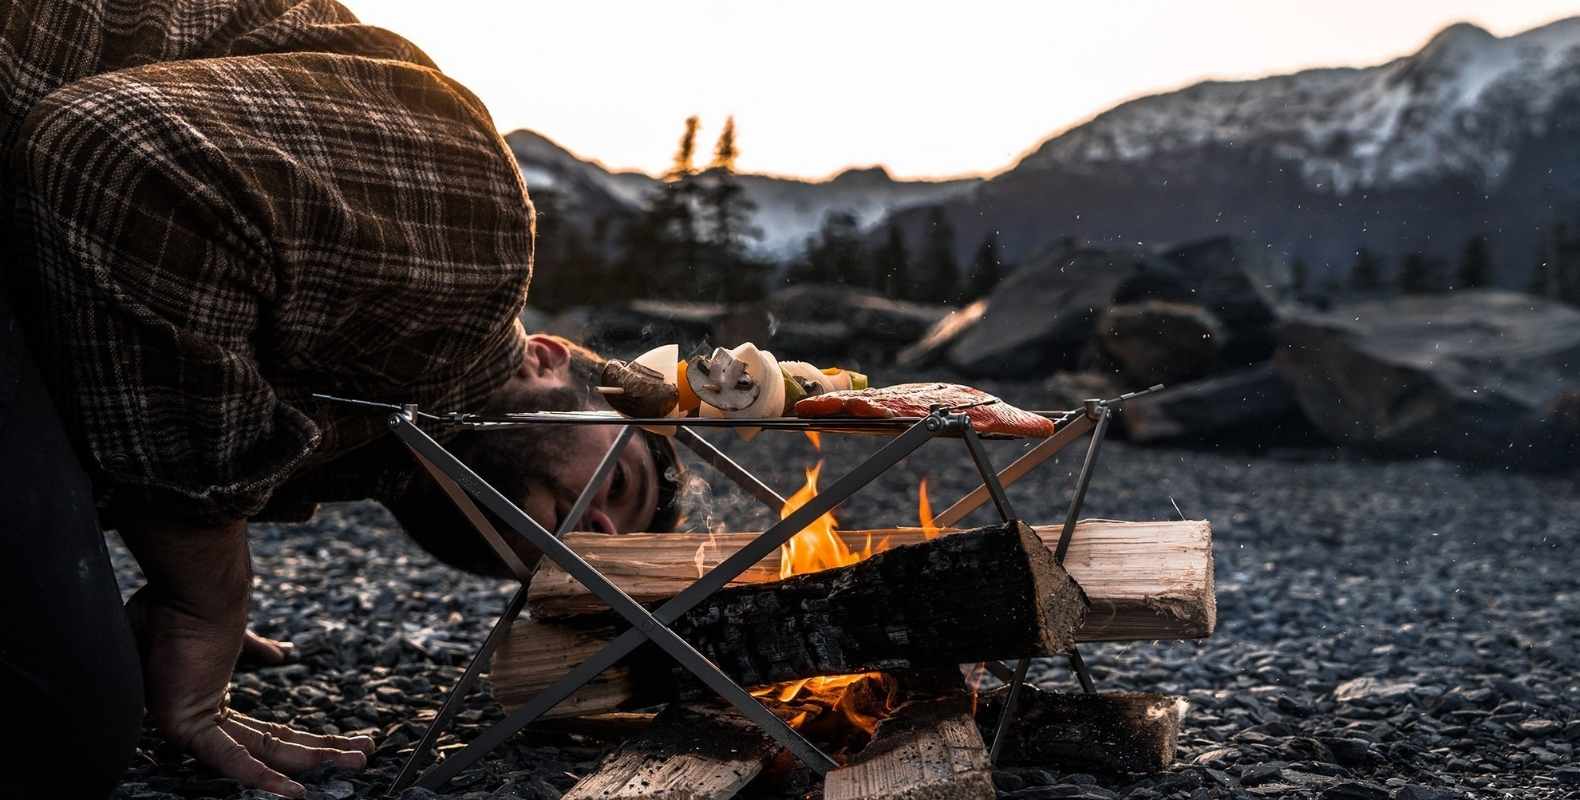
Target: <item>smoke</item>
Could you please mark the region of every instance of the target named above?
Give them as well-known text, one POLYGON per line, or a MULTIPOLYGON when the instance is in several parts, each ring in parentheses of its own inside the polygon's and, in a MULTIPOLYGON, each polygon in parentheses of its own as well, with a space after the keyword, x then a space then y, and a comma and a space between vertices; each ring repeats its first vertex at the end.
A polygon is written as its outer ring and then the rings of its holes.
POLYGON ((686 470, 680 479, 679 500, 683 516, 681 531, 697 533, 702 532, 717 534, 727 532, 751 531, 762 527, 764 522, 776 519, 760 501, 704 465, 696 468, 686 470), (715 479, 711 482, 703 474, 708 474, 715 479))

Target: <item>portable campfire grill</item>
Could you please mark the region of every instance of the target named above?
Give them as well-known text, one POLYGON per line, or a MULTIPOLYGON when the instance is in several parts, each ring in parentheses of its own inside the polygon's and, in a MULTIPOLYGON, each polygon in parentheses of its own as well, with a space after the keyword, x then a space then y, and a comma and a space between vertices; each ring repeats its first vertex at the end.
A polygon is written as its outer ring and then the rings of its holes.
MULTIPOLYGON (((1054 420, 1056 431, 1001 471, 994 471, 980 439, 1015 437, 975 433, 963 407, 933 407, 927 416, 878 419, 820 418, 629 418, 610 413, 532 412, 496 416, 425 413, 413 405, 400 406, 319 395, 318 399, 389 411, 387 423, 521 583, 392 784, 392 795, 415 783, 429 789, 440 787, 649 640, 821 776, 838 765, 671 629, 676 620, 924 444, 938 438, 962 439, 983 483, 935 517, 937 526, 950 527, 991 500, 1005 524, 1019 521, 1004 490, 1088 432, 1092 434, 1053 556, 1062 566, 1112 414, 1127 401, 1160 390, 1162 385, 1107 400, 1086 400, 1078 410, 1039 413, 1054 420), (698 428, 738 428, 884 436, 891 439, 838 480, 650 612, 559 539, 577 525, 638 425, 676 427, 675 438, 777 513, 787 504, 784 498, 694 430, 698 428), (632 627, 455 753, 420 776, 416 774, 475 683, 484 665, 527 603, 532 572, 478 508, 479 502, 626 620, 632 627), (616 425, 622 427, 586 486, 552 534, 417 426, 418 420, 487 431, 535 425, 616 425)), ((1013 667, 990 661, 987 669, 1010 686, 990 750, 990 760, 997 761, 1031 660, 1024 656, 1013 667)), ((1073 644, 1067 658, 1085 693, 1095 692, 1091 675, 1073 644)))

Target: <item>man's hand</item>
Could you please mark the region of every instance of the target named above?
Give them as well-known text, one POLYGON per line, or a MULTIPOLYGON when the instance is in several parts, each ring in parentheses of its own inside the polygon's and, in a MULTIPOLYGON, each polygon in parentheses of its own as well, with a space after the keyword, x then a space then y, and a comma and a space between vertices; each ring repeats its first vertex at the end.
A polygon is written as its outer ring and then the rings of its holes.
POLYGON ((248 628, 245 633, 239 663, 250 666, 278 666, 294 662, 298 659, 295 646, 291 643, 276 640, 261 636, 248 628))
POLYGON ((305 787, 282 774, 305 770, 326 762, 355 769, 364 766, 374 744, 368 737, 318 736, 229 712, 225 705, 226 690, 244 639, 251 575, 244 521, 213 527, 197 527, 174 524, 144 524, 122 527, 122 536, 142 567, 149 583, 128 601, 128 611, 138 638, 144 670, 146 703, 154 724, 166 738, 194 755, 199 762, 247 785, 290 797, 305 797, 305 787))

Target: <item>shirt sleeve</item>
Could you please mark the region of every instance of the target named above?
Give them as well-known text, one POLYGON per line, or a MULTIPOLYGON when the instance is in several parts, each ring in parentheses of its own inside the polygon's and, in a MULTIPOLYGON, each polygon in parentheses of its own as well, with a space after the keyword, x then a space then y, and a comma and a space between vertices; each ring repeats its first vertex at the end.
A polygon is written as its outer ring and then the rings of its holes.
POLYGON ((289 476, 310 461, 366 443, 365 433, 312 409, 312 390, 376 399, 408 399, 441 409, 470 409, 520 364, 519 312, 531 273, 533 217, 519 174, 477 99, 426 66, 326 53, 285 53, 154 64, 86 78, 50 94, 29 114, 11 158, 10 173, 19 178, 12 229, 20 233, 23 280, 30 283, 48 378, 101 495, 108 524, 133 514, 200 521, 254 517, 289 476))
POLYGON ((23 233, 35 307, 57 403, 73 426, 107 505, 130 512, 203 521, 248 517, 266 502, 270 489, 316 447, 320 431, 306 414, 283 401, 260 366, 260 326, 281 289, 272 243, 255 222, 257 209, 240 209, 226 187, 228 165, 223 148, 183 125, 152 81, 111 75, 74 84, 46 98, 27 119, 13 171, 23 177, 17 229, 23 233))

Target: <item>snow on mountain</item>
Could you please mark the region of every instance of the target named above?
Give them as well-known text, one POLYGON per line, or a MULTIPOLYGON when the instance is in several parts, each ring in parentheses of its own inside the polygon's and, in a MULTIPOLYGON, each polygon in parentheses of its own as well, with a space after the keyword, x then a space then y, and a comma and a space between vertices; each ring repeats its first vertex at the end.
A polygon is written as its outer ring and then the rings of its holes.
MULTIPOLYGON (((861 226, 871 226, 895 210, 941 202, 958 197, 982 182, 976 178, 935 181, 894 180, 882 167, 848 170, 826 181, 813 181, 749 174, 737 176, 748 197, 757 207, 753 221, 763 234, 756 246, 765 253, 782 256, 795 251, 809 235, 815 233, 829 211, 844 211, 854 214, 861 226)), ((639 172, 613 172, 597 162, 581 159, 545 137, 528 130, 516 130, 505 137, 517 160, 530 191, 550 190, 566 198, 582 213, 623 215, 635 213, 660 181, 639 172)))
POLYGON ((1469 176, 1487 187, 1502 180, 1521 140, 1544 134, 1546 115, 1555 98, 1580 86, 1580 18, 1570 18, 1514 36, 1499 38, 1473 25, 1461 22, 1442 31, 1417 53, 1371 68, 1316 69, 1255 80, 1199 83, 1182 90, 1129 101, 1045 143, 1015 168, 1022 171, 1056 167, 1098 169, 1116 162, 1187 158, 1204 146, 1262 148, 1278 158, 1298 164, 1301 173, 1313 186, 1342 194, 1365 189, 1406 185, 1445 175, 1469 176))

